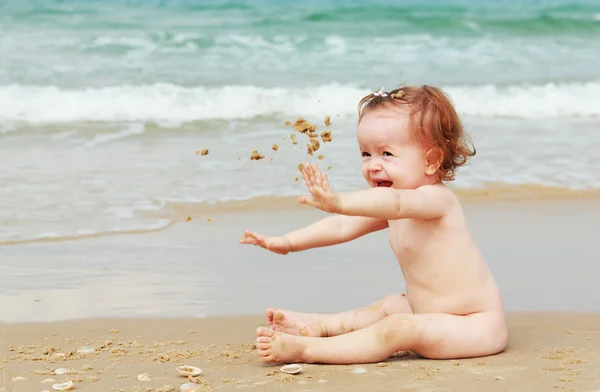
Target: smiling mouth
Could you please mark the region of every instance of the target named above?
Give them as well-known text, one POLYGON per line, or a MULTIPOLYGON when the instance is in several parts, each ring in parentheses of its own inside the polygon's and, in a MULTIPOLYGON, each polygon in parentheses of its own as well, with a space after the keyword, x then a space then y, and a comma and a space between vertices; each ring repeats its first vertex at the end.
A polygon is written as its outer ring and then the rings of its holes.
POLYGON ((379 187, 391 187, 393 183, 389 181, 382 181, 380 182, 376 182, 376 186, 379 187))

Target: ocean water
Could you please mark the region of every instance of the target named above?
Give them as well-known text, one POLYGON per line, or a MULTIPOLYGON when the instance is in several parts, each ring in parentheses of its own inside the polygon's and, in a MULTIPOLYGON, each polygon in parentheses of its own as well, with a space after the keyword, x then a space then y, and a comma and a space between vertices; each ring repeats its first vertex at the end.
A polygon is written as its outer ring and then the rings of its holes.
POLYGON ((366 186, 360 175, 360 158, 354 137, 357 101, 364 95, 383 87, 390 90, 402 84, 433 84, 447 89, 479 152, 451 185, 461 192, 485 188, 528 189, 536 192, 581 190, 593 191, 600 186, 600 66, 600 3, 596 1, 468 1, 393 1, 330 1, 249 0, 243 1, 5 0, 0 5, 0 245, 57 239, 75 239, 98 234, 158 230, 169 226, 191 211, 254 198, 256 206, 305 192, 297 178, 297 164, 309 160, 329 169, 332 188, 345 191, 366 186), (324 116, 331 115, 333 141, 322 146, 323 160, 306 155, 305 141, 293 146, 288 136, 294 131, 283 122, 302 116, 325 131, 324 116), (266 156, 262 161, 249 160, 254 149, 266 156), (195 153, 208 147, 206 157, 195 153))

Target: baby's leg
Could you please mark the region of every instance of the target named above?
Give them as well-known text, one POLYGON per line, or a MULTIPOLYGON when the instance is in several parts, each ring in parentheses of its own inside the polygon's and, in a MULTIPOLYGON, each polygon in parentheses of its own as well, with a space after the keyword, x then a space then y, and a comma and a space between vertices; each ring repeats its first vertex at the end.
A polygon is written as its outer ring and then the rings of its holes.
POLYGON ((267 309, 266 313, 269 323, 274 330, 294 335, 320 337, 335 336, 357 330, 373 324, 379 321, 385 317, 397 313, 413 313, 405 294, 392 294, 373 304, 365 307, 336 314, 315 314, 299 313, 286 310, 271 309, 267 309))
POLYGON ((498 353, 505 348, 507 340, 507 331, 503 311, 482 313, 465 316, 460 316, 445 314, 394 314, 368 327, 343 335, 327 338, 320 338, 297 336, 282 333, 263 327, 257 329, 257 348, 263 362, 294 362, 344 364, 378 362, 386 359, 396 352, 406 350, 414 351, 424 357, 435 359, 450 359, 485 356, 498 353))

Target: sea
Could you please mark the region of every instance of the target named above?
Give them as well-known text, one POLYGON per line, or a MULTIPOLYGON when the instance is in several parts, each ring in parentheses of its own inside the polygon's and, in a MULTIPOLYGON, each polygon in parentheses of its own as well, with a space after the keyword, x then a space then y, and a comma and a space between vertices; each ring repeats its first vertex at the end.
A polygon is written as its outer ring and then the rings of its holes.
POLYGON ((526 189, 528 193, 597 192, 600 178, 600 2, 589 0, 423 0, 417 1, 265 0, 199 1, 185 0, 0 0, 0 246, 166 229, 197 208, 225 206, 251 200, 251 205, 276 204, 307 192, 297 170, 298 163, 313 162, 328 171, 332 189, 345 191, 367 186, 360 173, 360 156, 355 138, 358 100, 365 95, 383 88, 427 84, 441 87, 449 94, 478 152, 450 185, 460 192, 526 189), (284 122, 300 117, 318 126, 317 131, 331 130, 333 139, 311 157, 301 134, 294 145, 289 135, 296 132, 284 122), (331 126, 325 126, 325 116, 331 117, 331 126), (250 159, 256 152, 265 158, 250 159))

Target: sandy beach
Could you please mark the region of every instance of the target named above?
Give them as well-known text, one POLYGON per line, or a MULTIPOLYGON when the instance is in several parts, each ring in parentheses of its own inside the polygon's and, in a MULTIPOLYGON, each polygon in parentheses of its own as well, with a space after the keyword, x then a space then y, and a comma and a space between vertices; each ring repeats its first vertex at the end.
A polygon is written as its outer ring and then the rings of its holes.
MULTIPOLYGON (((0 6, 0 154, 0 392, 51 392, 54 384, 72 380, 75 391, 124 392, 180 392, 180 385, 193 382, 196 392, 246 390, 307 392, 330 391, 547 391, 600 392, 600 240, 600 132, 600 44, 600 3, 587 0, 542 1, 456 0, 350 2, 334 1, 158 1, 10 0, 0 6), (308 161, 325 170, 335 193, 367 188, 362 172, 363 159, 357 138, 357 105, 368 93, 390 92, 404 85, 441 87, 448 95, 477 152, 449 184, 463 203, 469 229, 499 286, 509 325, 509 345, 505 352, 490 357, 452 361, 426 360, 410 353, 399 353, 383 363, 342 366, 304 364, 301 374, 281 374, 279 365, 261 365, 255 348, 256 328, 266 322, 265 308, 277 308, 310 313, 336 313, 369 305, 390 294, 408 291, 386 229, 337 246, 281 255, 238 242, 246 228, 273 237, 309 225, 327 214, 297 202, 308 191, 297 168, 308 161), (180 364, 200 367, 204 373, 190 381, 175 370, 180 364), (320 139, 299 132, 300 117, 313 125, 320 139)), ((443 131, 448 149, 456 143, 443 131)))
POLYGON ((44 379, 73 380, 78 391, 169 391, 188 381, 174 370, 184 364, 202 367, 201 390, 227 391, 239 389, 309 391, 413 390, 418 391, 540 391, 547 390, 600 391, 600 316, 595 299, 600 297, 595 271, 599 244, 595 240, 594 224, 600 217, 597 198, 551 198, 542 200, 467 200, 465 206, 470 226, 500 284, 509 318, 510 343, 506 351, 493 357, 455 361, 433 361, 402 354, 380 364, 351 366, 305 365, 302 374, 291 376, 278 372, 279 366, 261 365, 253 347, 256 327, 265 323, 263 309, 272 306, 302 311, 334 312, 362 306, 395 291, 405 290, 398 266, 386 244, 385 233, 379 233, 336 247, 312 250, 282 257, 236 243, 242 230, 248 227, 269 234, 278 234, 318 219, 322 213, 292 203, 267 207, 236 206, 221 211, 181 210, 181 222, 164 231, 148 234, 107 236, 82 240, 3 246, 1 271, 6 281, 0 292, 4 322, 1 331, 2 383, 5 391, 51 390, 53 382, 41 384, 44 379), (70 369, 69 375, 53 375, 54 369, 64 367, 70 369), (94 349, 93 354, 77 354, 84 345, 94 349), (148 373, 151 381, 138 381, 137 375, 148 373))
POLYGON ((203 369, 202 375, 194 379, 201 391, 259 390, 264 391, 387 391, 392 390, 425 391, 600 391, 600 314, 570 313, 510 313, 509 317, 510 341, 506 351, 494 356, 472 359, 442 361, 426 360, 411 353, 400 353, 382 363, 350 366, 304 364, 301 374, 289 375, 279 371, 280 365, 264 365, 259 362, 253 346, 254 329, 265 320, 259 316, 212 317, 204 319, 107 319, 59 322, 50 324, 10 324, 4 326, 2 344, 2 382, 5 391, 29 391, 50 390, 53 383, 72 380, 77 391, 179 391, 179 386, 190 381, 175 370, 178 365, 191 365, 203 369), (85 346, 93 348, 94 353, 78 355, 77 351, 85 346), (67 375, 53 375, 56 368, 69 368, 67 375), (137 376, 147 374, 151 381, 138 381, 137 376))

